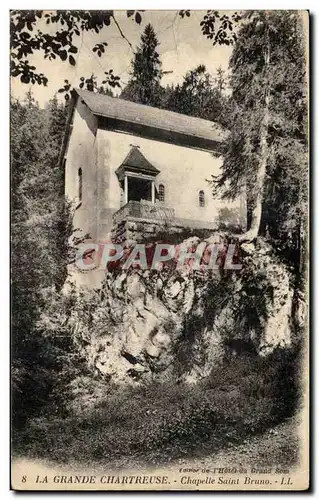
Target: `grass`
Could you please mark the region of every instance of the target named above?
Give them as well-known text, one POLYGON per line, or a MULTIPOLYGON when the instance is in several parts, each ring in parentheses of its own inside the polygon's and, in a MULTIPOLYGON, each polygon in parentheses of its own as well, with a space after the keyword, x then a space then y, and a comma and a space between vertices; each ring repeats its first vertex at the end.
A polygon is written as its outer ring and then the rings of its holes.
POLYGON ((280 351, 267 358, 244 356, 232 360, 223 366, 214 368, 208 378, 194 386, 172 383, 151 383, 134 387, 116 388, 108 392, 93 405, 85 411, 62 412, 54 416, 46 415, 30 420, 25 429, 14 435, 14 452, 26 456, 52 459, 61 463, 74 461, 88 463, 104 462, 126 457, 142 457, 146 459, 163 461, 189 454, 201 443, 215 452, 231 443, 241 443, 247 436, 261 433, 293 414, 298 402, 298 392, 296 384, 298 361, 294 352, 280 351))

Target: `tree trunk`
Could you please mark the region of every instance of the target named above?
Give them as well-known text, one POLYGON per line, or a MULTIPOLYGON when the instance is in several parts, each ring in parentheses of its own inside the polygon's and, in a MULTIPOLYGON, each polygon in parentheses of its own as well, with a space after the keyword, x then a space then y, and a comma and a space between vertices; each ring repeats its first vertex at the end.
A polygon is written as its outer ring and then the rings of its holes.
POLYGON ((268 73, 267 69, 269 64, 270 54, 269 38, 267 32, 267 40, 264 55, 264 63, 265 73, 267 81, 265 83, 265 91, 264 110, 263 117, 260 129, 260 139, 259 143, 260 147, 260 159, 256 176, 256 190, 257 188, 256 198, 253 205, 251 217, 251 225, 249 230, 238 238, 240 242, 250 242, 257 238, 259 231, 261 222, 264 185, 268 155, 268 146, 267 142, 269 119, 269 90, 268 73))
POLYGON ((268 147, 267 142, 269 115, 269 97, 267 94, 265 101, 264 117, 262 122, 260 136, 260 160, 256 177, 256 185, 257 191, 251 215, 251 225, 248 231, 239 237, 239 241, 246 241, 250 242, 257 238, 259 231, 261 219, 265 176, 266 172, 268 147))

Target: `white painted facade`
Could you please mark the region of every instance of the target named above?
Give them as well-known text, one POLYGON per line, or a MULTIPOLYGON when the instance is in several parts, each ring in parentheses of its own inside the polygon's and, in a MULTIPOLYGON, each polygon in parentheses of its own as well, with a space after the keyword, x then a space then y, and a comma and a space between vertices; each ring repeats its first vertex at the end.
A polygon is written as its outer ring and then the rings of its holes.
POLYGON ((75 108, 68 146, 65 152, 65 192, 68 199, 72 201, 76 208, 74 218, 74 227, 89 235, 94 241, 109 241, 112 227, 112 216, 123 204, 123 192, 116 171, 128 154, 132 146, 137 146, 146 159, 161 172, 155 177, 154 184, 157 191, 161 183, 165 189, 165 206, 174 209, 176 219, 186 227, 217 228, 222 214, 228 213, 240 225, 245 226, 246 210, 243 196, 232 202, 225 202, 214 196, 207 181, 219 173, 222 161, 221 157, 216 158, 213 151, 197 149, 129 133, 119 130, 98 127, 98 120, 82 100, 78 99, 75 108), (82 174, 82 200, 79 199, 79 168, 82 174), (204 206, 200 206, 199 191, 204 191, 204 206))

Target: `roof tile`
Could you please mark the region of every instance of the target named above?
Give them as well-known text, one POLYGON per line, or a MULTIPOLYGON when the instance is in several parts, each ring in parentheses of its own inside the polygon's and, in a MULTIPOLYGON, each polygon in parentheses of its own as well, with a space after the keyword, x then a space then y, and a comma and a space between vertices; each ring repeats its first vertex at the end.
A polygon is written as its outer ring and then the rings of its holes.
POLYGON ((148 126, 162 130, 175 132, 183 135, 196 137, 220 143, 227 137, 227 131, 214 122, 194 117, 187 116, 182 114, 136 103, 117 98, 82 90, 76 89, 75 91, 84 101, 91 110, 94 115, 107 117, 131 123, 148 126))
POLYGON ((131 169, 141 172, 158 174, 159 170, 150 163, 141 152, 137 146, 133 146, 126 157, 122 163, 120 167, 131 167, 131 169))

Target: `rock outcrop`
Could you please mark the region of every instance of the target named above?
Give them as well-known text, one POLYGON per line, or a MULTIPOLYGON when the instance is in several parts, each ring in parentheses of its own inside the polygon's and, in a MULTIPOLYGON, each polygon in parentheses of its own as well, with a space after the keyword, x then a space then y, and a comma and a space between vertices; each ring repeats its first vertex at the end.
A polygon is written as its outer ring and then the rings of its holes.
MULTIPOLYGON (((99 292, 100 302, 92 314, 90 325, 80 323, 78 329, 90 330, 90 341, 82 345, 90 367, 98 375, 116 383, 136 383, 140 381, 172 379, 193 383, 209 374, 213 367, 225 361, 229 356, 244 355, 269 355, 276 347, 290 348, 295 340, 292 317, 293 303, 293 290, 289 271, 276 257, 270 246, 261 241, 257 247, 241 248, 242 271, 213 270, 195 271, 185 268, 179 270, 168 267, 160 271, 134 269, 127 271, 118 269, 107 273, 102 288, 99 292)), ((192 245, 198 245, 199 241, 192 240, 192 245)))

